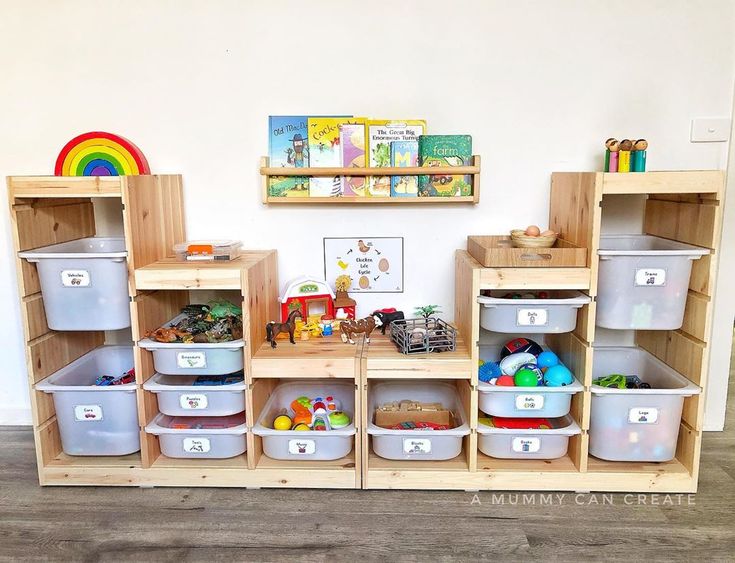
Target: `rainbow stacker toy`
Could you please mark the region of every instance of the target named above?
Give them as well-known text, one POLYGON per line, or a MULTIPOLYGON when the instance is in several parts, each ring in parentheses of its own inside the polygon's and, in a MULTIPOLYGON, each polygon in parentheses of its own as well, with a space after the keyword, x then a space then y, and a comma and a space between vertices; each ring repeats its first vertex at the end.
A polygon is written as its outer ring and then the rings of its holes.
POLYGON ((120 136, 111 133, 96 131, 82 134, 69 141, 63 148, 57 158, 54 172, 56 176, 106 176, 145 175, 150 174, 150 168, 142 151, 132 142, 120 136))

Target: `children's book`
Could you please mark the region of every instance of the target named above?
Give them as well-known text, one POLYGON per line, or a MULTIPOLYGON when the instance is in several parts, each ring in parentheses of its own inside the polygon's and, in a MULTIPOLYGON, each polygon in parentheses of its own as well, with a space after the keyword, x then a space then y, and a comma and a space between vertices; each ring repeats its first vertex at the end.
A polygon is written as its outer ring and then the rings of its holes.
MULTIPOLYGON (((366 133, 365 122, 353 124, 340 124, 341 167, 366 167, 365 156, 366 133)), ((342 179, 342 192, 344 196, 359 196, 363 197, 369 195, 366 188, 368 179, 364 176, 344 176, 342 179)))
MULTIPOLYGON (((353 118, 349 116, 331 116, 327 117, 309 117, 308 122, 310 154, 310 167, 340 167, 342 163, 342 154, 340 142, 340 125, 364 123, 364 118, 353 118)), ((338 175, 328 177, 311 177, 309 192, 311 197, 337 197, 342 195, 342 178, 338 175)))
MULTIPOLYGON (((369 155, 368 162, 370 167, 385 167, 390 166, 391 157, 390 148, 390 143, 396 141, 416 141, 420 135, 424 134, 426 125, 424 120, 369 120, 367 124, 367 134, 369 155)), ((368 182, 370 196, 387 197, 391 196, 391 176, 370 176, 368 182)))
MULTIPOLYGON (((298 168, 305 168, 309 166, 308 126, 308 116, 269 116, 269 154, 271 167, 298 168)), ((309 197, 309 178, 296 176, 269 177, 268 191, 270 197, 309 197)))
MULTIPOLYGON (((391 153, 391 161, 390 163, 392 167, 416 167, 418 159, 418 141, 394 141, 390 143, 391 153)), ((416 197, 418 193, 418 176, 391 176, 391 197, 416 197)))
MULTIPOLYGON (((423 167, 471 165, 472 156, 472 138, 468 135, 421 135, 418 140, 419 165, 423 167)), ((454 175, 438 174, 419 176, 419 196, 438 196, 447 197, 472 195, 471 175, 454 175)))

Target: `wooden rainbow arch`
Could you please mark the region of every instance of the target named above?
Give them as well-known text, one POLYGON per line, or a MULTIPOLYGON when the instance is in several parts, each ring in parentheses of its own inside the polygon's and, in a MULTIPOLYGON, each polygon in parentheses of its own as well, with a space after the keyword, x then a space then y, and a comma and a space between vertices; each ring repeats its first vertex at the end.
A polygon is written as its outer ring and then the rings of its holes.
POLYGON ((96 131, 82 134, 69 141, 63 148, 57 158, 55 168, 55 176, 106 176, 139 175, 150 174, 150 168, 144 155, 134 143, 118 135, 105 132, 96 131))

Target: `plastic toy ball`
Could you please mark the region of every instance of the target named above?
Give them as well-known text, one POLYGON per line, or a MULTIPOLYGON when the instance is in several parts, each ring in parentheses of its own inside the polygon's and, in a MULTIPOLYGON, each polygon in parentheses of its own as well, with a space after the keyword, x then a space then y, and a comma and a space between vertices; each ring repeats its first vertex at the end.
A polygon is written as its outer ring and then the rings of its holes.
POLYGON ((547 369, 544 375, 544 385, 551 387, 565 386, 573 383, 573 376, 570 370, 561 364, 552 366, 547 369))
POLYGON ((537 382, 536 385, 541 386, 543 385, 543 380, 544 372, 537 364, 533 363, 526 363, 519 366, 516 373, 521 370, 526 369, 535 372, 537 382))
POLYGON ((291 418, 285 415, 280 415, 273 421, 273 426, 275 430, 290 430, 292 426, 292 422, 291 418))
POLYGON ((514 377, 514 382, 516 386, 523 387, 533 387, 537 386, 538 381, 537 376, 535 371, 530 369, 524 368, 517 371, 514 377))
POLYGON ((515 386, 514 378, 508 375, 503 375, 499 377, 498 378, 496 384, 496 385, 501 386, 515 386))
POLYGON ((309 426, 303 423, 300 423, 293 428, 294 431, 308 431, 310 430, 309 426))
POLYGON ((501 370, 498 364, 494 362, 485 362, 479 367, 478 372, 479 380, 484 382, 488 382, 492 379, 497 378, 502 374, 501 370))
POLYGON ((501 359, 511 354, 524 352, 532 354, 536 356, 543 352, 543 348, 533 340, 524 338, 517 338, 506 343, 501 350, 501 359))
POLYGON ((547 368, 559 364, 559 358, 554 352, 550 351, 545 351, 538 355, 537 364, 542 368, 547 368))
POLYGON ((522 365, 529 363, 535 363, 536 359, 533 354, 522 352, 509 355, 502 359, 499 364, 502 373, 508 375, 514 375, 522 365))

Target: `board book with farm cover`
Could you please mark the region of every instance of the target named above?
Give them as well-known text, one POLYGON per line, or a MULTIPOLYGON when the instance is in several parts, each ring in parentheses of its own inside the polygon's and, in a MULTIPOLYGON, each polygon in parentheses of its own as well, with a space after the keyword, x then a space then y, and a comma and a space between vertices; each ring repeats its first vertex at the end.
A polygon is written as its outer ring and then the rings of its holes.
MULTIPOLYGON (((342 154, 340 142, 340 125, 364 123, 364 118, 355 118, 348 116, 321 116, 317 117, 309 117, 308 122, 310 154, 310 167, 340 167, 342 163, 342 154)), ((310 197, 337 197, 342 195, 342 178, 338 176, 330 176, 326 177, 311 177, 309 191, 310 197)))
MULTIPOLYGON (((368 161, 369 167, 390 167, 391 156, 390 151, 390 143, 396 141, 416 141, 420 135, 424 134, 426 127, 425 120, 368 120, 367 125, 367 133, 369 157, 368 161)), ((391 176, 371 176, 368 180, 368 188, 371 196, 386 197, 391 196, 391 176)))
MULTIPOLYGON (((341 167, 356 167, 360 168, 366 166, 365 156, 366 136, 366 131, 365 122, 360 123, 348 124, 340 124, 341 167)), ((366 188, 368 179, 364 176, 344 176, 342 179, 342 194, 345 196, 354 196, 363 197, 369 195, 366 188)))
MULTIPOLYGON (((299 168, 309 167, 308 124, 308 116, 269 116, 269 151, 270 167, 299 168)), ((272 197, 309 197, 309 178, 297 176, 270 176, 268 187, 268 195, 272 197)))
MULTIPOLYGON (((418 160, 418 141, 394 141, 390 143, 391 153, 391 160, 390 165, 393 167, 416 167, 418 160)), ((391 197, 416 197, 418 193, 418 176, 391 176, 391 197)))
MULTIPOLYGON (((423 167, 446 166, 462 166, 471 164, 472 156, 472 139, 470 135, 423 135, 418 138, 419 166, 423 167)), ((472 195, 471 175, 454 175, 438 174, 419 176, 419 196, 435 196, 444 197, 467 196, 472 195)))

